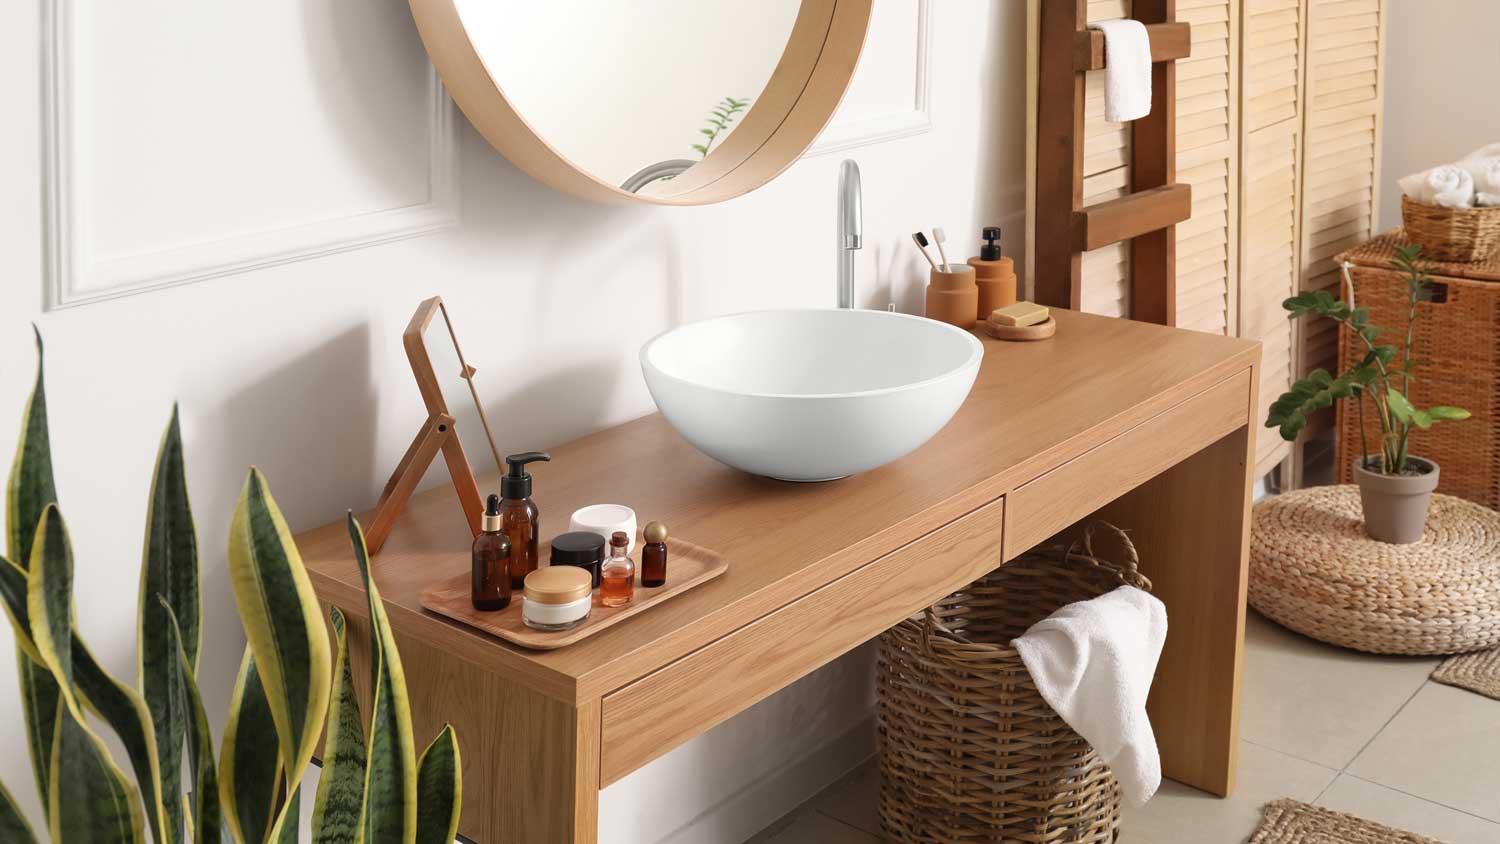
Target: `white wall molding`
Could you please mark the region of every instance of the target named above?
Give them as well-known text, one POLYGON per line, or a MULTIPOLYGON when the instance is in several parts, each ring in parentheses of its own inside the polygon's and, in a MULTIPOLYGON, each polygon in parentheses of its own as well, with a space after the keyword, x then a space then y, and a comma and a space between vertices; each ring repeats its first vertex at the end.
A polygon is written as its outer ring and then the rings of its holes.
POLYGON ((917 0, 917 38, 912 109, 908 110, 843 119, 836 116, 803 157, 815 156, 925 133, 932 128, 931 99, 930 95, 931 75, 932 0, 917 0))
POLYGON ((407 238, 455 226, 458 220, 456 108, 430 65, 426 110, 428 125, 427 195, 418 203, 252 231, 184 245, 100 258, 92 253, 81 207, 83 183, 76 161, 70 59, 74 50, 68 21, 74 12, 70 0, 42 3, 41 18, 44 244, 46 308, 53 310, 265 268, 407 238))

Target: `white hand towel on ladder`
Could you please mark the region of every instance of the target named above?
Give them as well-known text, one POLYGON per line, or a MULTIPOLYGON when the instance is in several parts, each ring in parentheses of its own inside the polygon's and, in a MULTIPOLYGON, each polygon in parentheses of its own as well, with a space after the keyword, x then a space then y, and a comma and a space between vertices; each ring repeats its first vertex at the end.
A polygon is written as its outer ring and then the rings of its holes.
POLYGON ((1092 23, 1089 28, 1103 32, 1105 44, 1105 119, 1112 123, 1128 122, 1150 115, 1152 100, 1152 66, 1150 40, 1144 24, 1135 20, 1121 19, 1092 23))
POLYGON ((1146 803, 1161 784, 1160 757, 1145 705, 1167 630, 1166 610, 1160 599, 1132 586, 1122 586, 1100 597, 1064 606, 1013 641, 1041 696, 1112 768, 1130 805, 1146 803))

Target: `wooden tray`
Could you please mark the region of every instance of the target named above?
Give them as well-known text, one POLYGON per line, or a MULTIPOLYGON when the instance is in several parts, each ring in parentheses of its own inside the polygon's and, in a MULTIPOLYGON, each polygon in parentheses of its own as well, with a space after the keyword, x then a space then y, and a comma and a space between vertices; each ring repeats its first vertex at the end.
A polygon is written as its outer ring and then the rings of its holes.
MULTIPOLYGON (((668 579, 666 585, 652 589, 639 586, 639 554, 641 543, 638 536, 635 558, 637 565, 637 585, 632 602, 618 608, 605 607, 595 602, 588 619, 577 627, 565 631, 545 632, 526 627, 522 619, 522 593, 517 589, 509 606, 499 611, 480 611, 473 608, 470 593, 471 574, 467 572, 430 585, 423 593, 420 603, 424 608, 523 647, 543 650, 560 648, 574 643, 717 577, 727 571, 727 564, 718 553, 675 537, 668 542, 668 579)), ((550 541, 539 546, 539 557, 544 560, 550 558, 550 541)))

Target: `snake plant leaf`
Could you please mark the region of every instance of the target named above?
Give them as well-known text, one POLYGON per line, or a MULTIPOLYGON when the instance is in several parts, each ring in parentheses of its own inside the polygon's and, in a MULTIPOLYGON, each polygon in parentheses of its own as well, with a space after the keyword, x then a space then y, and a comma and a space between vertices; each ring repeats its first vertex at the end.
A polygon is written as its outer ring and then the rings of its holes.
POLYGON ((30 615, 27 605, 27 573, 25 569, 0 555, 0 603, 4 604, 6 612, 14 631, 18 650, 34 662, 39 662, 41 658, 32 640, 30 629, 30 615))
POLYGON ((51 457, 43 372, 43 346, 40 333, 36 330, 37 372, 33 390, 24 409, 20 439, 12 465, 7 488, 7 556, 22 566, 28 565, 35 531, 45 507, 57 501, 51 457))
POLYGON ((49 503, 44 509, 37 527, 27 574, 27 608, 30 618, 33 643, 44 664, 51 670, 59 685, 64 699, 76 712, 77 704, 73 695, 72 626, 73 613, 72 598, 73 559, 65 525, 55 503, 49 503))
POLYGON ((363 841, 368 843, 412 844, 415 835, 417 786, 414 743, 404 673, 382 601, 371 575, 368 554, 360 525, 351 512, 347 517, 348 530, 358 566, 367 592, 371 641, 370 656, 372 687, 372 710, 362 813, 364 820, 363 841))
POLYGON ((191 828, 196 831, 193 838, 194 844, 219 844, 223 826, 219 800, 217 774, 212 749, 212 733, 196 681, 193 661, 186 649, 178 620, 165 596, 158 596, 158 605, 163 608, 169 622, 168 630, 183 681, 181 692, 184 699, 182 709, 188 713, 191 719, 186 737, 189 766, 193 781, 190 815, 191 828))
POLYGON ((146 701, 132 689, 118 682, 106 672, 76 632, 72 635, 72 655, 76 692, 82 703, 109 725, 125 749, 142 796, 148 824, 155 842, 182 841, 164 836, 164 830, 170 830, 168 804, 180 810, 178 796, 180 790, 166 791, 154 731, 146 701))
POLYGON ((418 766, 418 812, 415 844, 449 844, 455 840, 461 813, 462 789, 461 759, 454 729, 450 724, 445 727, 423 753, 418 766))
MULTIPOLYGON (((35 530, 45 506, 57 500, 51 460, 44 383, 44 351, 40 333, 34 328, 38 360, 34 387, 23 412, 21 433, 8 480, 6 502, 7 516, 6 549, 8 558, 23 569, 29 564, 35 530)), ((17 663, 32 766, 39 794, 46 794, 50 779, 50 761, 59 689, 49 670, 31 645, 29 627, 23 644, 18 647, 17 663)))
POLYGON ((8 789, 0 782, 0 841, 11 842, 15 844, 37 844, 35 836, 8 789))
POLYGON ((275 844, 297 844, 300 840, 300 785, 292 791, 281 811, 277 829, 273 834, 275 844))
POLYGON ((232 840, 248 844, 259 844, 266 841, 275 816, 280 789, 278 744, 274 720, 251 648, 246 647, 231 699, 218 770, 220 803, 232 840))
POLYGON ((285 781, 298 783, 312 758, 321 732, 329 698, 331 661, 327 633, 323 626, 314 592, 290 533, 261 472, 250 469, 230 527, 229 570, 238 608, 275 726, 285 781))
POLYGON ((110 758, 102 741, 86 727, 76 711, 64 699, 59 701, 51 762, 51 780, 47 803, 49 830, 53 841, 71 844, 137 844, 144 841, 142 817, 135 788, 110 758))
MULTIPOLYGON (((137 622, 137 673, 154 728, 157 757, 162 760, 160 789, 163 794, 174 795, 182 793, 181 761, 191 716, 186 709, 188 698, 184 688, 191 679, 183 677, 168 613, 175 617, 190 673, 196 671, 200 639, 201 609, 199 598, 197 540, 186 485, 178 411, 176 405, 161 439, 151 485, 139 591, 137 622)), ((164 802, 171 842, 183 841, 183 810, 175 799, 164 802)))
POLYGON ((352 666, 348 657, 346 620, 342 612, 335 606, 330 615, 335 634, 334 686, 329 709, 322 770, 316 792, 312 821, 312 844, 357 844, 363 824, 362 815, 366 761, 366 749, 361 716, 355 692, 352 666))

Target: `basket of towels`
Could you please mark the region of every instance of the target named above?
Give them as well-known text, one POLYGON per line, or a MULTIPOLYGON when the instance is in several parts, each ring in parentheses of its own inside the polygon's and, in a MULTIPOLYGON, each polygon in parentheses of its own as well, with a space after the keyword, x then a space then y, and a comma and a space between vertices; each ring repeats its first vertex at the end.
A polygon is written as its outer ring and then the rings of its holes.
POLYGON ((1481 148, 1460 161, 1401 178, 1403 222, 1408 240, 1422 246, 1425 256, 1443 261, 1471 262, 1483 260, 1500 251, 1500 142, 1481 148))
POLYGON ((1122 803, 1137 805, 1146 801, 1160 784, 1160 760, 1144 705, 1166 633, 1166 611, 1139 570, 1135 549, 1123 531, 1100 522, 1087 528, 1081 546, 1058 545, 1028 552, 881 635, 877 668, 881 822, 888 839, 909 844, 957 844, 961 842, 1046 842, 1050 844, 1111 844, 1118 830, 1122 803), (1094 555, 1094 530, 1101 525, 1117 537, 1123 562, 1115 563, 1094 555))

